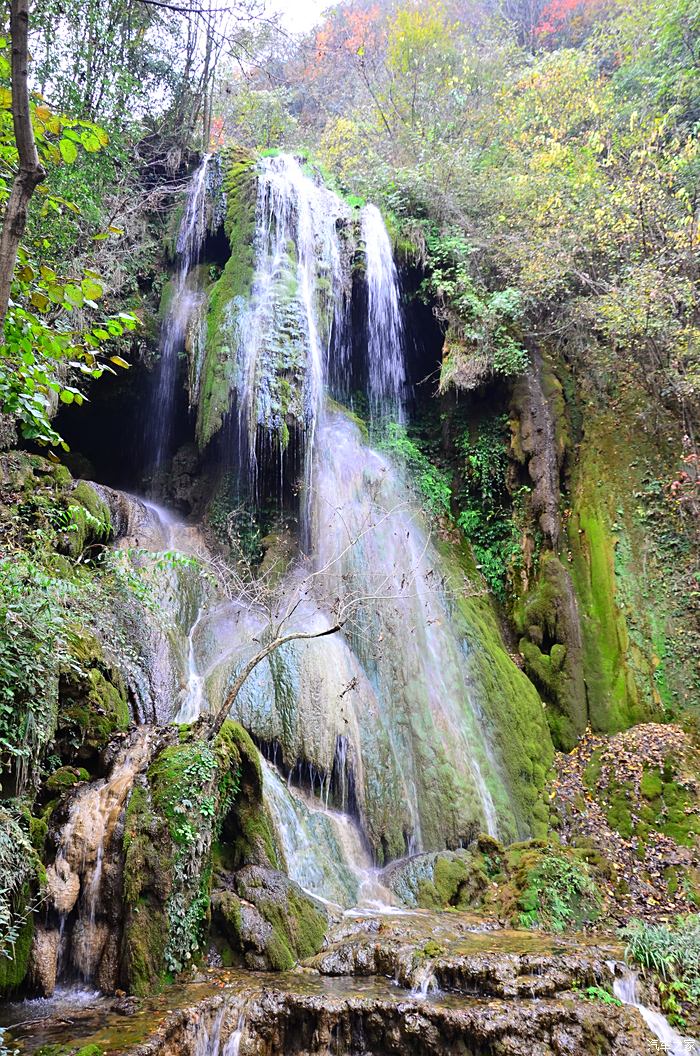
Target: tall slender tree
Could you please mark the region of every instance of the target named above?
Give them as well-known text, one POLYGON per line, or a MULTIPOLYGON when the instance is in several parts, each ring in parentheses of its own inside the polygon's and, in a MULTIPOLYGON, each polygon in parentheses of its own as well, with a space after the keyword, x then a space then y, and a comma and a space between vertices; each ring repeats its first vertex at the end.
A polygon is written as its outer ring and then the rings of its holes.
POLYGON ((46 175, 37 151, 31 118, 28 77, 29 0, 10 0, 11 84, 13 125, 19 160, 19 167, 14 179, 0 233, 0 331, 3 326, 8 306, 13 275, 19 246, 25 231, 29 204, 34 192, 46 175))

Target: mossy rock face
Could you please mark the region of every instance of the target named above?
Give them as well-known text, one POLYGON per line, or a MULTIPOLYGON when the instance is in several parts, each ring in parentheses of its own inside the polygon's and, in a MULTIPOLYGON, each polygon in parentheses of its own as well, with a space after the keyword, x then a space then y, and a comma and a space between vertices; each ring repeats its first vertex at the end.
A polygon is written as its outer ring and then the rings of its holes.
POLYGON ((223 420, 231 405, 234 378, 236 333, 234 319, 243 308, 250 294, 254 269, 255 219, 257 184, 255 169, 257 156, 244 148, 232 147, 222 153, 223 187, 226 198, 224 225, 231 252, 222 274, 210 290, 207 323, 206 353, 201 378, 196 430, 198 444, 202 450, 220 428, 223 420))
POLYGON ((80 782, 89 780, 90 776, 87 770, 80 768, 64 766, 53 772, 46 780, 45 785, 46 789, 52 793, 60 793, 80 782))
MULTIPOLYGON (((88 544, 108 542, 113 533, 109 508, 90 484, 85 481, 74 482, 68 468, 50 462, 42 457, 21 452, 8 452, 0 455, 0 519, 5 529, 12 531, 14 540, 33 548, 36 543, 35 533, 41 533, 39 545, 53 549, 73 559, 80 556, 88 544)), ((70 563, 66 563, 66 571, 71 571, 70 563)))
POLYGON ((123 896, 126 910, 123 945, 123 964, 124 984, 129 991, 140 996, 146 996, 162 986, 164 974, 164 956, 168 930, 166 904, 172 889, 173 854, 166 821, 153 811, 149 787, 137 785, 131 793, 125 814, 123 842, 124 861, 123 878, 123 896))
POLYGON ((586 728, 588 717, 583 664, 583 651, 577 604, 572 582, 568 571, 554 553, 546 552, 542 556, 536 582, 525 597, 517 603, 514 613, 514 622, 521 637, 519 646, 526 672, 540 692, 547 705, 546 715, 556 747, 569 751, 586 728))
POLYGON ((109 507, 88 482, 80 480, 75 483, 63 500, 65 506, 67 526, 60 534, 62 551, 72 558, 79 557, 89 543, 107 543, 113 535, 111 516, 109 507))
POLYGON ((240 898, 253 905, 272 930, 266 941, 266 951, 271 968, 286 969, 318 952, 323 943, 328 923, 327 913, 321 903, 310 897, 294 882, 281 873, 256 866, 246 866, 236 874, 236 890, 240 898))
POLYGON ((443 909, 450 908, 469 909, 479 905, 490 882, 484 859, 476 848, 474 852, 468 850, 436 852, 415 856, 404 863, 388 867, 384 875, 390 887, 406 905, 427 909, 443 909))
POLYGON ((678 452, 642 428, 647 409, 642 397, 630 388, 608 412, 586 410, 584 436, 572 476, 571 507, 567 536, 571 560, 570 568, 578 600, 583 638, 583 660, 591 727, 606 734, 661 717, 674 718, 698 699, 700 676, 696 660, 700 643, 700 635, 687 582, 692 578, 698 548, 691 523, 667 490, 677 471, 678 452))
POLYGON ((222 729, 222 736, 230 737, 238 754, 240 791, 234 809, 225 820, 220 841, 220 852, 225 858, 226 867, 234 870, 246 865, 257 865, 277 870, 284 865, 279 859, 271 825, 263 801, 263 780, 259 753, 247 731, 237 723, 227 722, 222 729))
POLYGON ((681 777, 674 759, 668 758, 662 770, 644 763, 640 778, 620 781, 608 772, 605 779, 596 781, 595 793, 602 803, 609 824, 626 839, 637 841, 641 855, 651 834, 658 832, 671 839, 680 846, 693 847, 700 836, 700 809, 695 780, 681 777))
POLYGON ((34 923, 33 916, 30 912, 20 929, 16 940, 12 948, 12 958, 3 956, 0 960, 0 996, 11 996, 19 991, 27 975, 34 932, 34 923))
POLYGON ((78 742, 78 755, 84 755, 103 748, 115 732, 124 731, 131 720, 126 684, 119 670, 106 660, 101 644, 94 636, 84 632, 73 642, 72 651, 76 660, 76 667, 62 672, 59 685, 58 739, 78 742))
POLYGON ((126 810, 123 840, 124 861, 123 890, 127 910, 123 945, 124 985, 140 996, 162 987, 167 972, 178 972, 201 950, 209 910, 213 855, 220 856, 221 848, 214 840, 220 831, 228 832, 233 824, 230 817, 239 798, 242 770, 252 797, 261 796, 262 780, 258 755, 246 732, 228 720, 213 744, 199 736, 197 731, 188 727, 172 730, 150 765, 143 781, 133 789, 126 810))
MULTIPOLYGON (((478 695, 484 723, 488 725, 492 743, 510 802, 496 801, 500 822, 499 837, 506 841, 533 835, 545 835, 549 814, 542 793, 554 756, 554 750, 543 704, 533 684, 516 665, 507 651, 496 615, 488 599, 471 592, 460 594, 458 590, 455 594, 455 608, 451 616, 464 635, 465 646, 468 650, 474 690, 478 695)), ((440 541, 437 547, 446 572, 453 583, 474 581, 473 561, 467 547, 459 547, 440 541)))

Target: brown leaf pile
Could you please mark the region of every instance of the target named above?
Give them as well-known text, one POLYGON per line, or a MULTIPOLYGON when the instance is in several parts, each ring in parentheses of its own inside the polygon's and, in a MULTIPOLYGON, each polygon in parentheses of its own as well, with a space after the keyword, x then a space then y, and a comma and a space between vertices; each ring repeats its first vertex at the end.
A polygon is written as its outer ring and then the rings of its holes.
POLYGON ((570 754, 558 754, 555 763, 556 775, 550 790, 551 804, 560 819, 562 841, 567 843, 585 836, 611 867, 611 876, 607 883, 612 915, 622 922, 632 916, 655 920, 698 910, 688 896, 688 890, 681 884, 673 895, 669 894, 665 870, 672 866, 700 870, 699 849, 681 846, 661 832, 650 832, 643 846, 636 838, 626 839, 610 825, 598 797, 612 781, 630 785, 633 790, 630 807, 634 823, 639 820, 638 810, 642 803, 640 784, 645 768, 663 769, 665 760, 670 756, 683 776, 683 785, 695 791, 698 810, 698 755, 684 731, 676 725, 643 724, 609 738, 588 732, 570 754), (600 751, 601 767, 596 789, 592 791, 585 785, 584 774, 595 751, 600 751))

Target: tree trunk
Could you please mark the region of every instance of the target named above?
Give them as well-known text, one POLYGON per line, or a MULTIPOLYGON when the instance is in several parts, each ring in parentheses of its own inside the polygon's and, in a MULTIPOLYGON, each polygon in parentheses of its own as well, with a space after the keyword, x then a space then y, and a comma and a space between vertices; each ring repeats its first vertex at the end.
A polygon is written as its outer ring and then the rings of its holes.
POLYGON ((28 46, 29 0, 10 0, 10 28, 12 52, 11 75, 12 108, 15 139, 19 157, 19 169, 13 183, 0 234, 0 333, 5 321, 19 245, 25 230, 29 203, 37 186, 45 177, 45 171, 38 157, 31 120, 28 80, 28 46))

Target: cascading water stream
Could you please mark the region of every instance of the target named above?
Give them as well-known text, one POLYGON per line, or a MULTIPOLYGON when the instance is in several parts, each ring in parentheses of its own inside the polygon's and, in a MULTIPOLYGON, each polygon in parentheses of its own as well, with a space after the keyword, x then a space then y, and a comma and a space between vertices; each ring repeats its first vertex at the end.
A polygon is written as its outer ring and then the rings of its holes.
POLYGON ((346 908, 359 906, 377 911, 392 908, 394 901, 392 895, 379 881, 355 820, 345 813, 329 809, 319 800, 284 782, 274 766, 262 759, 265 800, 279 846, 284 856, 289 876, 315 897, 346 908))
POLYGON ((151 751, 152 731, 147 727, 140 727, 118 752, 108 777, 91 783, 76 793, 71 803, 68 820, 63 829, 55 861, 47 870, 47 888, 51 903, 59 915, 57 978, 69 974, 71 967, 85 981, 94 980, 108 936, 108 926, 101 918, 104 861, 116 826, 137 773, 146 765, 151 751), (68 918, 77 905, 78 914, 69 935, 66 925, 68 918))
MULTIPOLYGON (((625 966, 620 966, 613 983, 613 993, 622 1003, 637 1009, 651 1031, 659 1040, 669 1056, 700 1056, 700 1043, 690 1038, 684 1037, 671 1027, 668 1021, 661 1013, 651 1009, 641 1003, 638 996, 638 974, 625 966)), ((618 967, 612 962, 609 966, 614 973, 618 967)))
POLYGON ((203 619, 205 612, 205 607, 201 605, 195 621, 190 629, 188 637, 187 680, 179 710, 175 717, 174 721, 183 724, 195 722, 204 709, 204 679, 198 669, 195 644, 197 631, 203 619))
POLYGON ((161 330, 159 371, 149 426, 152 448, 151 453, 153 465, 157 469, 162 466, 168 450, 172 429, 178 370, 178 358, 185 344, 188 327, 196 313, 201 313, 204 293, 190 283, 192 272, 199 260, 207 232, 206 214, 207 170, 211 155, 206 154, 191 179, 176 245, 177 265, 169 304, 161 330))
POLYGON ((414 823, 412 851, 422 849, 421 816, 424 805, 417 802, 415 790, 423 762, 420 723, 428 720, 439 736, 439 753, 465 781, 462 796, 471 785, 471 795, 477 795, 488 831, 495 835, 499 827, 494 800, 484 774, 495 769, 473 697, 468 658, 452 623, 449 599, 450 585, 441 583, 439 559, 414 508, 411 492, 390 462, 364 445, 355 426, 340 415, 327 415, 320 428, 315 516, 313 523, 313 552, 319 567, 331 570, 323 577, 328 596, 367 598, 355 611, 352 646, 363 663, 380 701, 380 711, 390 731, 403 779, 404 792, 414 823))
POLYGON ((398 276, 390 239, 380 212, 375 205, 366 205, 362 211, 362 237, 365 249, 368 307, 367 330, 368 352, 368 393, 372 418, 403 420, 403 405, 406 380, 404 354, 404 325, 401 311, 398 276))
POLYGON ((323 408, 327 362, 336 292, 341 282, 341 255, 336 221, 348 211, 337 197, 304 173, 295 157, 281 156, 262 160, 259 174, 256 213, 255 265, 250 298, 236 321, 237 345, 236 384, 238 396, 238 440, 240 460, 247 466, 249 489, 255 494, 258 471, 258 433, 276 434, 283 445, 290 417, 303 424, 306 451, 305 472, 309 489, 315 426, 323 408))

